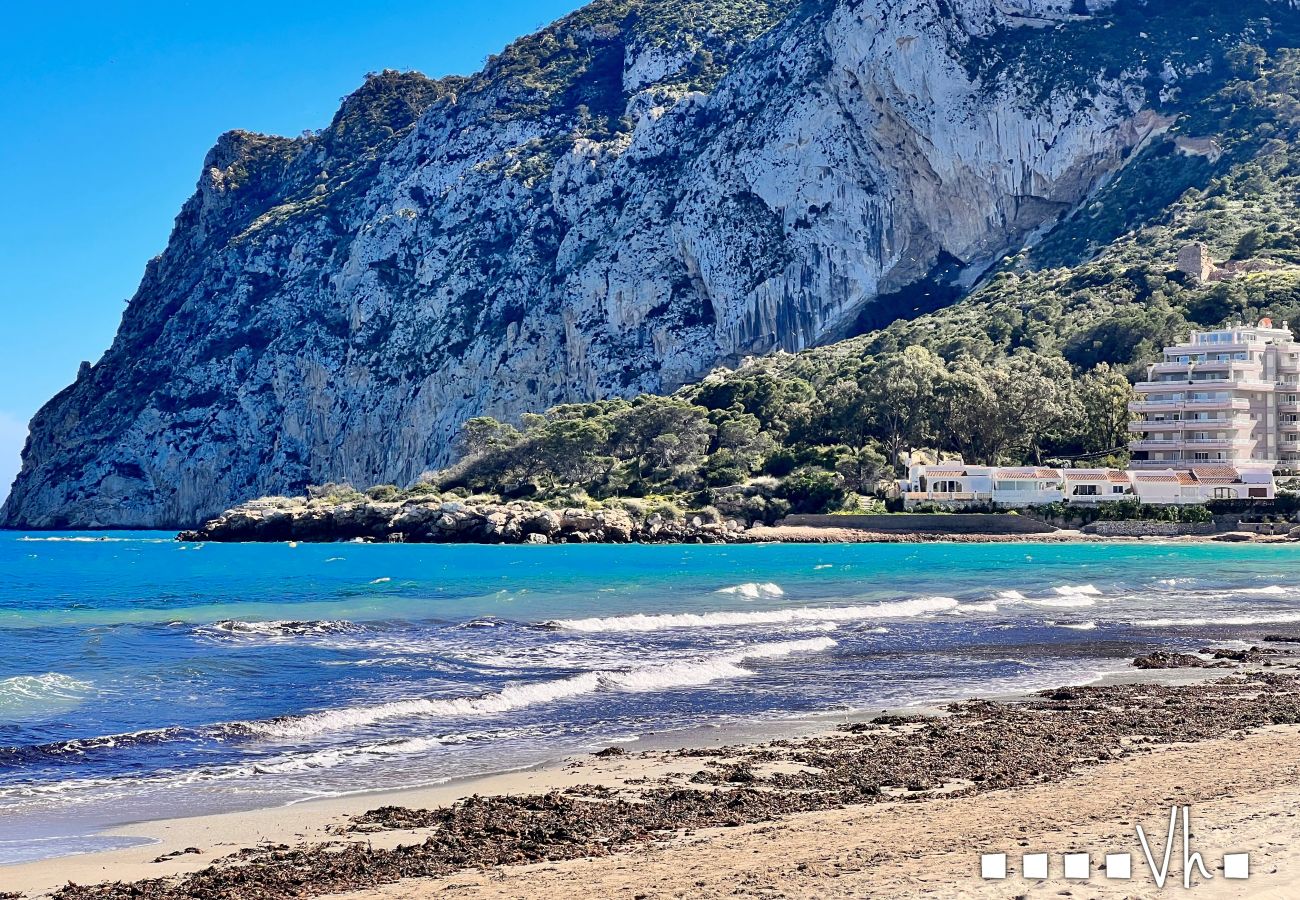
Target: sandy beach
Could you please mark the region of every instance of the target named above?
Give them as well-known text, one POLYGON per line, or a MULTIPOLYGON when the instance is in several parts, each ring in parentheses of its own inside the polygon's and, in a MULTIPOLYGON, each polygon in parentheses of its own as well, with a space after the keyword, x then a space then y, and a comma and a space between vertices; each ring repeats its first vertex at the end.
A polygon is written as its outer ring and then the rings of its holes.
MULTIPOLYGON (((665 735, 663 747, 585 755, 529 770, 398 793, 357 795, 251 812, 142 823, 112 833, 150 842, 126 849, 0 868, 0 889, 23 896, 83 900, 135 897, 267 898, 325 896, 361 900, 455 898, 668 897, 1158 897, 1134 829, 1144 824, 1159 862, 1171 805, 1191 806, 1193 849, 1201 851, 1215 879, 1194 879, 1197 897, 1285 897, 1300 867, 1300 685, 1291 658, 1279 653, 1238 661, 1233 668, 1160 672, 1166 683, 1127 683, 1055 690, 1015 703, 958 703, 936 717, 888 715, 832 728, 793 727, 779 739, 737 742, 736 734, 696 735, 686 750, 665 735), (1226 851, 1251 853, 1251 879, 1227 882, 1217 870, 1226 851), (1093 869, 1089 881, 1064 881, 1059 853, 1089 852, 1093 869), (1132 881, 1107 881, 1100 865, 1105 853, 1132 853, 1132 881), (1053 853, 1047 881, 1020 877, 1020 853, 1053 853), (1008 879, 980 879, 980 853, 1008 853, 1008 879)), ((1176 852, 1166 890, 1181 889, 1182 863, 1176 852)))

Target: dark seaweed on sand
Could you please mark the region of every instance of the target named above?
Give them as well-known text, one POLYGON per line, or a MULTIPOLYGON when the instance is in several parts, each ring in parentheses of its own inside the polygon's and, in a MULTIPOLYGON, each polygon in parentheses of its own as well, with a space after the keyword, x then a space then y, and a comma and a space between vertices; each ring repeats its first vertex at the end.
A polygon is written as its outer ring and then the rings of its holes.
POLYGON ((69 885, 54 895, 59 900, 285 900, 377 886, 409 877, 446 875, 458 870, 602 856, 694 829, 741 826, 808 811, 893 800, 956 796, 1061 778, 1084 767, 1157 746, 1230 736, 1261 726, 1300 723, 1300 678, 1270 672, 1241 674, 1208 684, 1176 686, 1136 685, 1062 688, 1020 703, 967 702, 953 705, 943 718, 891 717, 810 739, 777 741, 758 748, 733 747, 683 752, 680 757, 703 759, 701 773, 678 780, 663 779, 637 791, 584 786, 542 795, 473 797, 433 811, 384 806, 354 819, 350 839, 329 844, 244 851, 199 872, 177 878, 84 887, 69 885), (369 846, 367 832, 412 830, 411 843, 386 850, 369 846), (781 762, 780 772, 763 774, 767 762, 781 762))

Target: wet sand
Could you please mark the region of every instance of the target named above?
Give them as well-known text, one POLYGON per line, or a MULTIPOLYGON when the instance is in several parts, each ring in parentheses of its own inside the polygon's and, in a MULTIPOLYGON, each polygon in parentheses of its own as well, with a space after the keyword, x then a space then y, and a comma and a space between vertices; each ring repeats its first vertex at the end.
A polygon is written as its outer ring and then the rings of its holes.
POLYGON ((1156 896, 1132 827, 1141 821, 1161 848, 1171 803, 1192 804, 1194 845, 1214 868, 1225 852, 1251 852, 1254 876, 1247 882, 1214 881, 1197 889, 1197 896, 1284 896, 1300 871, 1300 685, 1291 660, 1278 654, 1224 671, 1168 673, 1177 684, 1111 684, 1046 692, 1021 703, 959 703, 937 718, 892 716, 760 742, 711 744, 584 756, 537 769, 387 795, 365 794, 256 812, 144 823, 115 833, 158 840, 151 845, 0 869, 0 890, 72 900, 193 897, 233 900, 326 896, 371 900, 429 897, 643 897, 996 897, 1031 896, 1156 896), (1095 869, 1089 882, 1065 882, 1057 856, 1048 882, 1030 882, 1018 876, 1018 853, 1090 851, 1095 869), (1108 883, 1099 869, 1105 852, 1133 853, 1134 880, 1108 883), (1006 882, 979 879, 980 852, 1008 852, 1012 871, 1006 882), (69 883, 137 882, 134 886, 60 887, 69 883))

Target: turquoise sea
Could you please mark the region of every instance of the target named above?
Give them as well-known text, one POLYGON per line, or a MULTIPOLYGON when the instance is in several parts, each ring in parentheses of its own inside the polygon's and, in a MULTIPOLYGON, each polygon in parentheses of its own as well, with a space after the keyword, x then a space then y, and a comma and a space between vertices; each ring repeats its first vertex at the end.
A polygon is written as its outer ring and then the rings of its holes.
POLYGON ((0 532, 0 864, 109 845, 102 828, 143 819, 289 803, 313 797, 421 784, 516 767, 665 731, 919 705, 1087 682, 1124 669, 1136 651, 1157 646, 1188 649, 1300 629, 1300 555, 1293 547, 1160 544, 601 546, 222 545, 177 543, 163 533, 63 534, 0 532))

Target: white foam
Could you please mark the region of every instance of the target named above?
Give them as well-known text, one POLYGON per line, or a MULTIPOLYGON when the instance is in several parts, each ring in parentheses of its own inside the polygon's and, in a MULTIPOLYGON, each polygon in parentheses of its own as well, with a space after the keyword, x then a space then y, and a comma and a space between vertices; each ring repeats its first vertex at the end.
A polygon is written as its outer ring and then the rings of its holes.
POLYGON ((1078 623, 1052 623, 1059 627, 1072 630, 1085 631, 1095 630, 1098 626, 1095 621, 1087 621, 1078 623))
POLYGON ((1015 590, 1009 590, 996 593, 996 599, 1005 602, 1011 602, 1024 601, 1026 598, 1024 594, 1015 590))
POLYGON ((1135 621, 1131 623, 1136 626, 1157 628, 1170 627, 1233 626, 1243 626, 1267 624, 1282 624, 1300 622, 1300 613, 1280 613, 1276 614, 1267 614, 1234 616, 1215 618, 1210 617, 1177 619, 1169 618, 1135 621))
POLYGON ((655 615, 637 614, 625 616, 559 620, 544 623, 549 627, 582 632, 646 632, 680 628, 704 628, 761 625, 781 625, 802 622, 841 622, 861 620, 907 618, 948 611, 960 605, 955 598, 933 597, 849 607, 805 607, 765 611, 661 614, 655 615))
POLYGON ((1234 589, 1231 593, 1245 595, 1283 595, 1288 593, 1287 589, 1278 585, 1266 586, 1268 587, 1234 589))
POLYGON ((823 637, 806 640, 759 644, 697 660, 687 660, 620 671, 596 671, 545 682, 514 685, 495 693, 475 697, 414 699, 397 701, 366 707, 345 708, 263 722, 240 723, 239 730, 274 738, 295 738, 369 725, 393 719, 440 716, 447 717, 491 715, 608 689, 642 692, 701 685, 719 680, 743 677, 752 673, 739 665, 746 660, 776 658, 802 652, 818 652, 837 646, 834 640, 823 637))
POLYGON ((764 583, 757 583, 751 582, 717 590, 716 593, 736 595, 747 600, 755 600, 765 598, 774 598, 784 596, 784 591, 779 585, 770 582, 764 583))
POLYGON ((1090 596, 1094 597, 1101 596, 1102 592, 1094 586, 1090 584, 1083 585, 1066 585, 1053 588, 1055 593, 1062 596, 1090 596))
POLYGON ((329 635, 358 631, 360 627, 348 621, 308 621, 280 620, 257 622, 251 622, 239 620, 223 620, 212 625, 211 629, 227 635, 249 637, 270 637, 274 638, 313 635, 329 635))
POLYGON ((1033 605, 1052 608, 1074 608, 1095 606, 1096 602, 1091 596, 1067 595, 1058 597, 1029 600, 1024 601, 1033 605))
POLYGON ((387 583, 391 581, 391 577, 381 577, 375 579, 370 582, 370 584, 378 584, 387 583))
POLYGON ((998 604, 991 602, 984 602, 980 603, 969 603, 961 604, 950 611, 958 614, 973 613, 997 613, 999 610, 998 604))
POLYGON ((93 684, 61 673, 54 672, 41 675, 23 675, 0 680, 0 717, 23 717, 64 711, 79 705, 93 689, 93 684))

